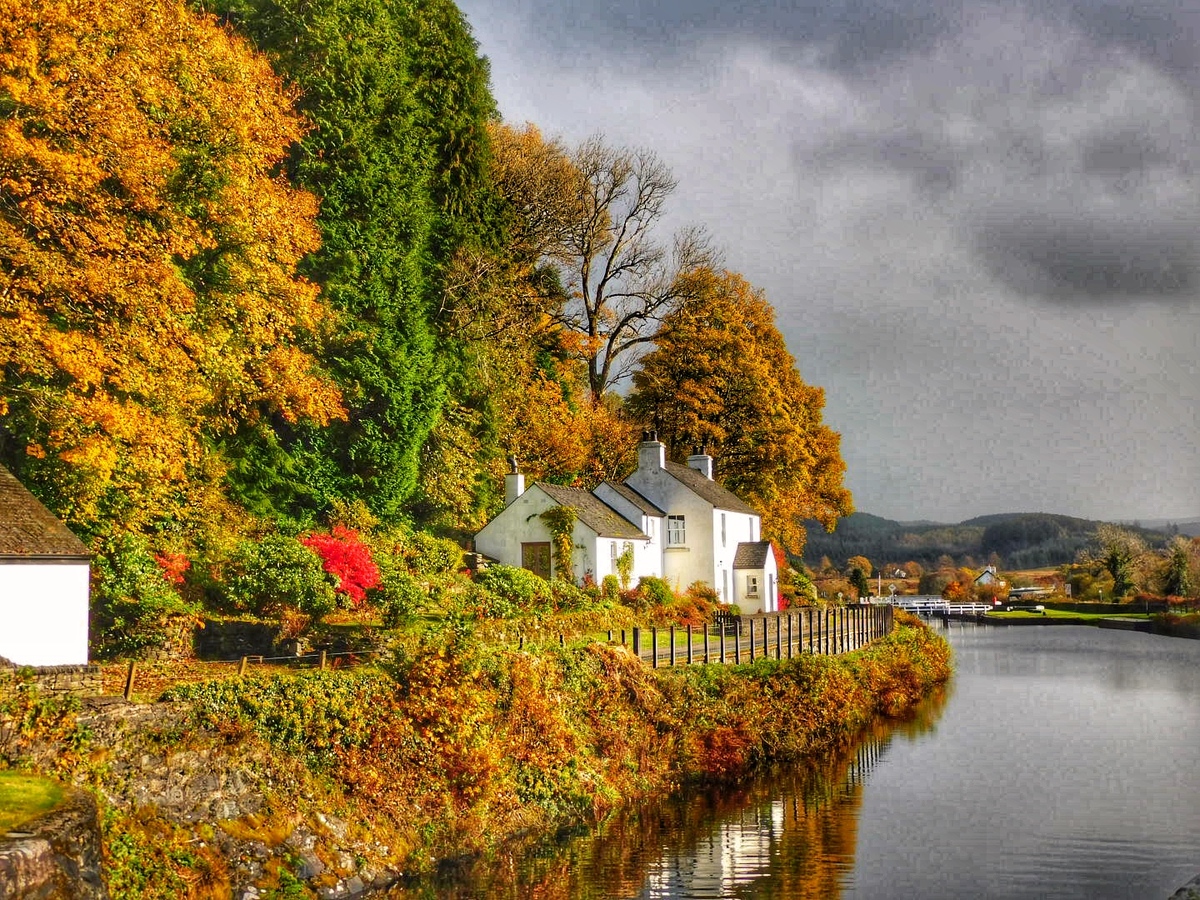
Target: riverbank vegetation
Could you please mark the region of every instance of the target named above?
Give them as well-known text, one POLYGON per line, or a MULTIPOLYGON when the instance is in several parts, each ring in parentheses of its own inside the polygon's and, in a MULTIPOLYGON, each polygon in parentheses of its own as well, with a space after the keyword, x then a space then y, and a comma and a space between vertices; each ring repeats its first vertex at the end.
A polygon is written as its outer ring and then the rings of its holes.
POLYGON ((918 622, 900 613, 897 631, 862 650, 841 656, 653 670, 618 645, 594 644, 579 649, 527 643, 522 650, 483 639, 464 621, 443 624, 397 648, 380 667, 211 681, 169 690, 162 703, 142 708, 141 718, 114 725, 93 714, 86 729, 71 728, 79 712, 40 706, 21 741, 1 747, 7 764, 21 766, 53 756, 65 777, 91 785, 106 802, 105 825, 110 887, 129 897, 228 896, 229 885, 255 883, 264 891, 289 889, 299 898, 349 877, 389 877, 427 869, 441 859, 494 852, 515 838, 550 834, 563 825, 595 823, 627 803, 672 791, 691 779, 732 779, 774 761, 802 759, 850 741, 876 715, 901 715, 950 675, 949 645, 918 622), (215 784, 252 783, 254 796, 216 813, 212 788, 191 797, 187 759, 215 784), (176 802, 151 806, 138 801, 167 770, 175 773, 176 802), (158 759, 157 769, 138 771, 146 759, 158 759))

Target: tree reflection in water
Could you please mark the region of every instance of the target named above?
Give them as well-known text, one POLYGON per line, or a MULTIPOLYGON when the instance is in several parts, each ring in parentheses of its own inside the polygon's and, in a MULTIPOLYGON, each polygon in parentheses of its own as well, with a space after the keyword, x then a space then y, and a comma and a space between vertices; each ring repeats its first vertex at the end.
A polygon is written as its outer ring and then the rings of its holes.
POLYGON ((830 898, 839 896, 853 870, 862 790, 875 765, 897 734, 910 739, 933 730, 950 694, 944 688, 916 708, 907 718, 876 721, 845 747, 814 763, 780 766, 743 782, 690 788, 675 797, 639 805, 615 814, 597 827, 566 833, 550 842, 502 851, 495 856, 445 867, 438 875, 393 888, 384 895, 391 900, 486 897, 501 900, 575 900, 678 898, 830 898))

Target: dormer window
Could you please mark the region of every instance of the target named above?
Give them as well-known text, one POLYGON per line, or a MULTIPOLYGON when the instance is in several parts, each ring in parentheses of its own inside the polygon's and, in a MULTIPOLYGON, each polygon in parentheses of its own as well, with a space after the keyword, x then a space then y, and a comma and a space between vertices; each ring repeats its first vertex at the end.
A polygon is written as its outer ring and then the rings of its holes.
POLYGON ((667 518, 667 546, 684 546, 686 542, 685 517, 681 515, 669 515, 667 518))

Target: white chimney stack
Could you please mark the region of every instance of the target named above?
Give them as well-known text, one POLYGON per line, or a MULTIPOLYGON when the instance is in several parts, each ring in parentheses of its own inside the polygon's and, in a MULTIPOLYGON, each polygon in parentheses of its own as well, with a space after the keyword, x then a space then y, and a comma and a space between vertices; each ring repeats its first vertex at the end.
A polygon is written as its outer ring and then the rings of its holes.
POLYGON ((525 487, 524 475, 519 470, 519 466, 516 455, 509 453, 508 460, 510 470, 505 476, 505 506, 507 507, 524 493, 525 487))
POLYGON ((520 473, 510 473, 505 475, 505 505, 508 506, 523 494, 525 489, 525 484, 524 475, 520 473))
POLYGON ((699 472, 709 480, 713 480, 713 459, 710 455, 703 453, 695 453, 687 458, 687 465, 691 468, 699 472))
POLYGON ((657 432, 644 432, 643 441, 639 446, 638 457, 638 470, 662 470, 665 466, 665 445, 657 440, 657 432))

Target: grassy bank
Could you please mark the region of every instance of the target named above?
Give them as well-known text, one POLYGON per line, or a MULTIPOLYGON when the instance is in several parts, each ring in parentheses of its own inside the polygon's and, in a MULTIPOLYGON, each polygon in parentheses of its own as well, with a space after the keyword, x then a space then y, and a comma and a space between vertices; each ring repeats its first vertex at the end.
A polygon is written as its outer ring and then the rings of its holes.
POLYGON ((624 803, 672 790, 689 779, 734 778, 759 765, 821 752, 851 739, 873 715, 902 713, 949 675, 949 650, 945 642, 916 622, 852 655, 652 671, 619 646, 500 648, 459 627, 414 643, 378 669, 238 679, 181 687, 167 693, 172 720, 138 739, 169 758, 201 754, 218 777, 223 767, 253 774, 262 796, 255 810, 230 820, 194 822, 118 799, 140 796, 136 786, 119 787, 112 757, 129 758, 132 748, 92 747, 72 773, 112 799, 106 821, 111 887, 119 897, 229 896, 229 887, 256 883, 267 897, 305 897, 350 877, 381 878, 427 869, 440 859, 489 852, 517 838, 547 834, 564 825, 597 821, 624 803))
POLYGON ((47 778, 11 772, 0 772, 0 836, 10 831, 18 830, 22 825, 56 806, 62 798, 62 788, 55 782, 47 778))

